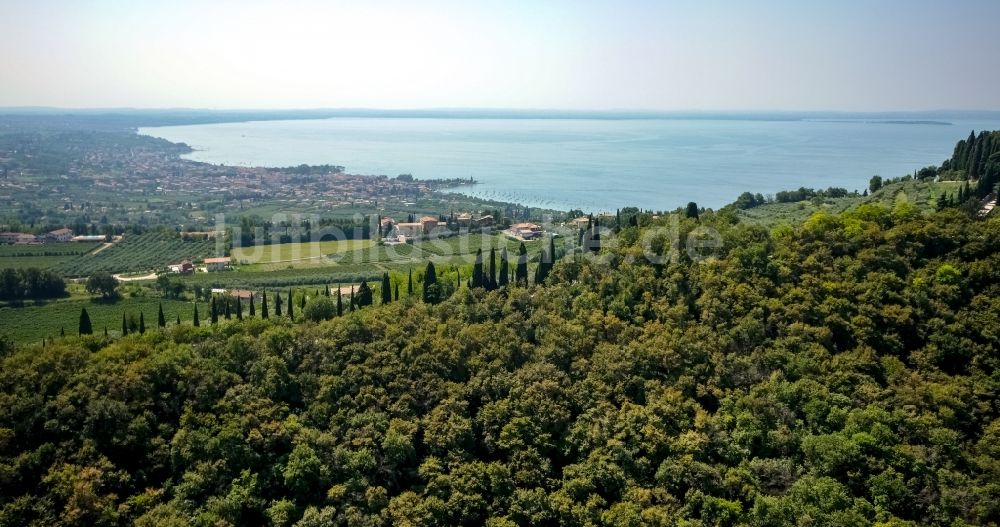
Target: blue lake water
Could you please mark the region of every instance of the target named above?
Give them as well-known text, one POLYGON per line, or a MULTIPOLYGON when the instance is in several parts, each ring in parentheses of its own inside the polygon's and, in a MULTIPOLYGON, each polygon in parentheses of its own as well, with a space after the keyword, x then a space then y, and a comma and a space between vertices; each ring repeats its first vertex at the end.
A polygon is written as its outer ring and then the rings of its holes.
POLYGON ((801 187, 864 189, 871 176, 896 177, 949 158, 956 141, 967 137, 971 129, 1000 129, 1000 121, 951 121, 950 125, 904 124, 858 121, 820 121, 690 120, 370 118, 366 117, 311 120, 267 121, 142 128, 139 133, 186 143, 196 150, 185 157, 204 162, 251 166, 289 166, 303 164, 341 164, 349 173, 396 176, 407 172, 417 178, 475 178, 479 184, 458 191, 485 198, 561 209, 580 208, 586 211, 606 211, 629 205, 663 211, 694 201, 703 206, 717 207, 733 201, 742 191, 768 193, 801 187))

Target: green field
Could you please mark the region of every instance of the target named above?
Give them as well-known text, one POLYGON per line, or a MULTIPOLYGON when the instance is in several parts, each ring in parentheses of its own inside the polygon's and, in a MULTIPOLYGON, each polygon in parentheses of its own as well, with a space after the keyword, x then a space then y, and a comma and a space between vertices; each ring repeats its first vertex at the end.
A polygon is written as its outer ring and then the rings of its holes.
MULTIPOLYGON (((59 300, 20 307, 0 307, 0 333, 9 336, 16 342, 36 342, 59 335, 62 328, 68 335, 77 333, 79 316, 82 308, 87 308, 95 333, 102 333, 106 325, 110 334, 120 334, 123 313, 139 315, 140 310, 144 315, 147 329, 156 328, 158 305, 162 302, 167 321, 173 325, 179 313, 183 322, 190 325, 193 314, 193 302, 186 301, 162 299, 154 297, 142 298, 123 298, 114 303, 95 302, 90 299, 76 297, 63 300, 59 300)), ((202 315, 207 316, 207 311, 201 305, 202 315)))
POLYGON ((0 268, 22 268, 35 267, 41 269, 53 268, 80 258, 102 244, 91 242, 67 242, 65 243, 53 243, 38 245, 0 245, 0 268))
POLYGON ((347 253, 368 248, 375 245, 374 240, 329 240, 316 242, 279 244, 234 248, 231 253, 234 264, 258 266, 268 266, 266 270, 327 265, 347 253))
POLYGON ((120 273, 159 270, 185 259, 197 260, 216 255, 216 240, 194 239, 186 239, 171 231, 152 231, 138 235, 127 235, 120 241, 101 251, 65 262, 54 269, 66 276, 74 277, 87 276, 99 272, 120 273))

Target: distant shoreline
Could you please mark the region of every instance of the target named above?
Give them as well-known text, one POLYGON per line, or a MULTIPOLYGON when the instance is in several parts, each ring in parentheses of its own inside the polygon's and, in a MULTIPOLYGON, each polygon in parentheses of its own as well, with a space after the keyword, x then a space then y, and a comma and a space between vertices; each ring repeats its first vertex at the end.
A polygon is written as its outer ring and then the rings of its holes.
POLYGON ((957 120, 1000 120, 1000 111, 968 111, 954 110, 899 112, 770 111, 706 111, 582 110, 459 108, 423 109, 383 109, 361 108, 271 110, 145 109, 114 108, 102 109, 17 108, 0 108, 0 122, 41 117, 71 125, 76 121, 99 122, 112 127, 126 127, 134 129, 148 127, 288 120, 308 120, 342 118, 412 118, 443 119, 628 120, 714 120, 780 122, 801 121, 861 121, 890 124, 909 124, 944 125, 957 120))

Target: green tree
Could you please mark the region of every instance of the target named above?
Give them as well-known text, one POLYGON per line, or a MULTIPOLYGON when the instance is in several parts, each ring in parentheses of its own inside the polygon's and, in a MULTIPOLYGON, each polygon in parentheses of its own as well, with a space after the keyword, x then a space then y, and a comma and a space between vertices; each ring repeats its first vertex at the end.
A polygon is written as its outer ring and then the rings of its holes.
POLYGON ((213 295, 211 299, 210 310, 210 323, 214 325, 218 323, 218 310, 217 305, 216 296, 213 295))
POLYGON ((408 279, 407 292, 408 296, 412 296, 414 292, 413 279, 412 272, 412 268, 410 268, 408 274, 408 279))
POLYGON ((242 306, 241 297, 237 297, 236 300, 236 316, 237 320, 243 320, 243 310, 242 306))
POLYGON ((878 175, 875 175, 870 178, 868 189, 873 193, 881 189, 883 185, 883 181, 882 177, 878 175))
POLYGON ((515 273, 515 284, 523 286, 527 286, 528 280, 528 259, 527 250, 525 244, 522 242, 519 247, 518 252, 518 258, 515 273))
POLYGON ((94 274, 89 277, 85 285, 86 291, 91 294, 100 294, 103 298, 108 299, 113 298, 117 296, 117 288, 119 284, 118 280, 111 274, 104 272, 94 274))
POLYGON ((255 303, 255 301, 253 293, 251 293, 249 299, 249 308, 248 312, 250 317, 252 318, 256 316, 255 303))
POLYGON ((290 320, 294 320, 294 309, 293 294, 293 290, 289 289, 288 293, 287 308, 287 314, 290 320))
POLYGON ((686 209, 686 218, 699 219, 699 209, 698 205, 694 202, 688 202, 686 209))
POLYGON ((434 304, 440 300, 440 294, 434 264, 429 261, 425 270, 423 288, 423 300, 425 303, 434 304))
POLYGON ((318 322, 331 319, 337 315, 337 307, 333 300, 329 297, 324 296, 320 296, 309 301, 303 311, 303 315, 306 319, 314 322, 318 322))
POLYGON ((267 299, 266 289, 262 291, 261 310, 261 315, 262 319, 269 319, 269 311, 267 299))
POLYGON ((158 306, 158 312, 157 323, 159 328, 165 328, 166 326, 165 316, 161 302, 158 306))
POLYGON ((381 292, 381 298, 382 304, 386 304, 391 303, 392 299, 391 292, 392 294, 390 279, 388 272, 383 273, 382 279, 381 292))
POLYGON ((87 311, 85 307, 81 309, 81 312, 79 318, 79 329, 78 331, 79 335, 91 335, 93 332, 91 320, 87 311))
POLYGON ((343 316, 342 291, 341 293, 340 288, 338 285, 336 296, 336 314, 338 317, 343 316))
POLYGON ((358 289, 358 293, 356 302, 358 307, 364 307, 373 305, 373 293, 367 281, 362 281, 358 289))
POLYGON ((141 310, 140 312, 139 321, 139 331, 140 335, 145 334, 145 329, 144 314, 141 310))
POLYGON ((481 288, 485 287, 485 282, 483 254, 481 247, 477 251, 471 279, 471 287, 476 288, 481 288))
POLYGON ((193 315, 193 326, 198 327, 200 326, 200 321, 199 316, 198 307, 197 303, 195 303, 193 315))
POLYGON ((487 288, 490 290, 495 290, 498 286, 497 278, 496 271, 497 273, 496 264, 496 252, 495 247, 491 247, 490 251, 488 269, 487 288))
POLYGON ((500 260, 500 266, 499 273, 497 280, 498 287, 505 287, 508 285, 509 269, 508 255, 506 247, 501 249, 500 260))
POLYGON ((122 319, 122 327, 121 332, 122 336, 127 336, 129 333, 129 329, 125 312, 123 312, 122 319))

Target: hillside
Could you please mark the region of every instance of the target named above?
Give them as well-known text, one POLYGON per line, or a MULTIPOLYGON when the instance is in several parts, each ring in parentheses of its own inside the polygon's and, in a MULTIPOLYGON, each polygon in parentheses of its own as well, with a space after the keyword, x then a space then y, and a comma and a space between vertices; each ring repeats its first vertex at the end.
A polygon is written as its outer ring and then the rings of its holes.
POLYGON ((674 222, 679 241, 715 228, 723 243, 705 260, 693 246, 671 254, 671 218, 642 217, 594 257, 576 253, 560 260, 545 285, 511 286, 492 292, 464 287, 436 306, 417 301, 419 294, 322 322, 290 324, 286 317, 226 322, 214 327, 176 326, 118 339, 70 338, 9 353, 0 363, 0 525, 775 525, 989 525, 1000 521, 1000 424, 997 405, 1000 336, 1000 220, 975 221, 953 208, 924 215, 909 207, 866 205, 839 215, 819 213, 800 225, 772 229, 733 224, 722 214, 674 222))

